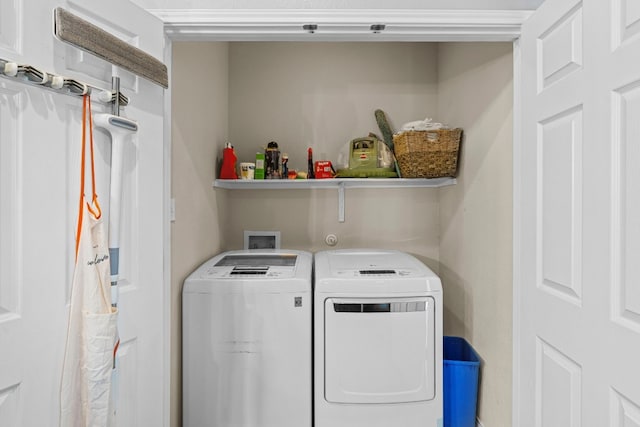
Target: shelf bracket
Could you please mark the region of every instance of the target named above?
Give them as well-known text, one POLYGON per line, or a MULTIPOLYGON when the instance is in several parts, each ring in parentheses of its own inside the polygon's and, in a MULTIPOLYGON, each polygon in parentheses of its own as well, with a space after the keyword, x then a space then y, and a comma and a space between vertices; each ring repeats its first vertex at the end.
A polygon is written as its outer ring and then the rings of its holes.
POLYGON ((346 183, 342 182, 338 184, 338 220, 341 224, 345 222, 345 184, 346 183))

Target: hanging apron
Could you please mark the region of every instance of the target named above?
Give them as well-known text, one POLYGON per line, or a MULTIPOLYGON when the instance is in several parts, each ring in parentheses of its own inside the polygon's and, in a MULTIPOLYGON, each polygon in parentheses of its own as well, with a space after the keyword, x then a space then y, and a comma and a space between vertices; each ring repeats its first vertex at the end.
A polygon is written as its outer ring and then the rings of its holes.
POLYGON ((76 258, 71 295, 69 319, 61 388, 61 408, 60 427, 108 427, 113 425, 113 415, 111 394, 111 380, 117 343, 117 309, 111 306, 110 271, 108 244, 102 221, 101 212, 96 193, 94 164, 93 141, 90 98, 85 94, 83 101, 80 198, 76 239, 76 258), (87 112, 89 119, 92 197, 87 202, 84 192, 85 170, 85 134, 87 112))

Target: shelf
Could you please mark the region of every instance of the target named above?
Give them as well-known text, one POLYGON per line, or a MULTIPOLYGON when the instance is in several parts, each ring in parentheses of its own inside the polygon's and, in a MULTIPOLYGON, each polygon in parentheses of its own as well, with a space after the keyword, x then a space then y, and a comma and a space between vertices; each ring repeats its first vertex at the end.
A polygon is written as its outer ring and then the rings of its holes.
POLYGON ((291 180, 226 180, 218 179, 214 181, 213 188, 234 189, 267 189, 271 190, 276 189, 309 189, 313 188, 320 189, 357 188, 404 188, 408 187, 417 188, 436 188, 456 184, 456 178, 438 178, 428 179, 418 178, 414 179, 394 178, 337 178, 331 179, 291 180))
POLYGON ((411 179, 391 178, 335 178, 333 179, 289 180, 226 180, 218 179, 214 181, 213 187, 218 188, 238 190, 247 190, 254 189, 267 190, 290 189, 338 189, 338 222, 345 222, 345 210, 344 197, 346 188, 437 188, 456 184, 456 178, 411 179))

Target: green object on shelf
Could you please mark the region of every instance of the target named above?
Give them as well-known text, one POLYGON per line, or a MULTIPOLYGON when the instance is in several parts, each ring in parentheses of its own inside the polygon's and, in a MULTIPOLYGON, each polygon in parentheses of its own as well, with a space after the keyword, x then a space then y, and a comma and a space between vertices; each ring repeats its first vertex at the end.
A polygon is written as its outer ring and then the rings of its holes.
POLYGON ((377 109, 375 112, 375 116, 376 120, 381 132, 385 143, 393 153, 394 152, 393 133, 383 110, 377 109))
POLYGON ((375 168, 371 169, 342 169, 337 171, 336 177, 339 178, 397 178, 398 176, 396 172, 391 169, 386 169, 375 168))
POLYGON ((337 177, 360 178, 376 177, 381 178, 395 178, 398 176, 393 167, 393 158, 392 154, 382 141, 375 137, 362 137, 350 141, 349 146, 349 168, 337 170, 337 177))
POLYGON ((256 153, 256 158, 254 174, 254 179, 258 180, 262 180, 265 179, 265 154, 260 152, 256 153))
MULTIPOLYGON (((379 109, 374 112, 376 119, 377 123, 382 133, 385 144, 390 148, 391 152, 395 154, 395 149, 393 139, 393 132, 389 124, 385 114, 383 110, 379 109)), ((396 159, 394 159, 394 167, 396 171, 398 177, 401 177, 400 169, 396 159)))
POLYGON ((349 169, 374 169, 380 167, 378 157, 379 159, 378 150, 380 141, 375 138, 370 137, 356 138, 350 142, 350 148, 349 169))

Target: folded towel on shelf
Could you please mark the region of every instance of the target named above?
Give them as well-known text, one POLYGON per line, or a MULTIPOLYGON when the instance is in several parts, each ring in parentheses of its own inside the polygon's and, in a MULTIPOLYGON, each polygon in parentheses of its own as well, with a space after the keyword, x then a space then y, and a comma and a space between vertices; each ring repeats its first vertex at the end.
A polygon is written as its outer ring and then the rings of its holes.
POLYGON ((441 129, 449 127, 440 123, 434 123, 431 118, 425 118, 424 120, 414 121, 403 124, 399 132, 406 131, 419 131, 434 130, 441 129))

